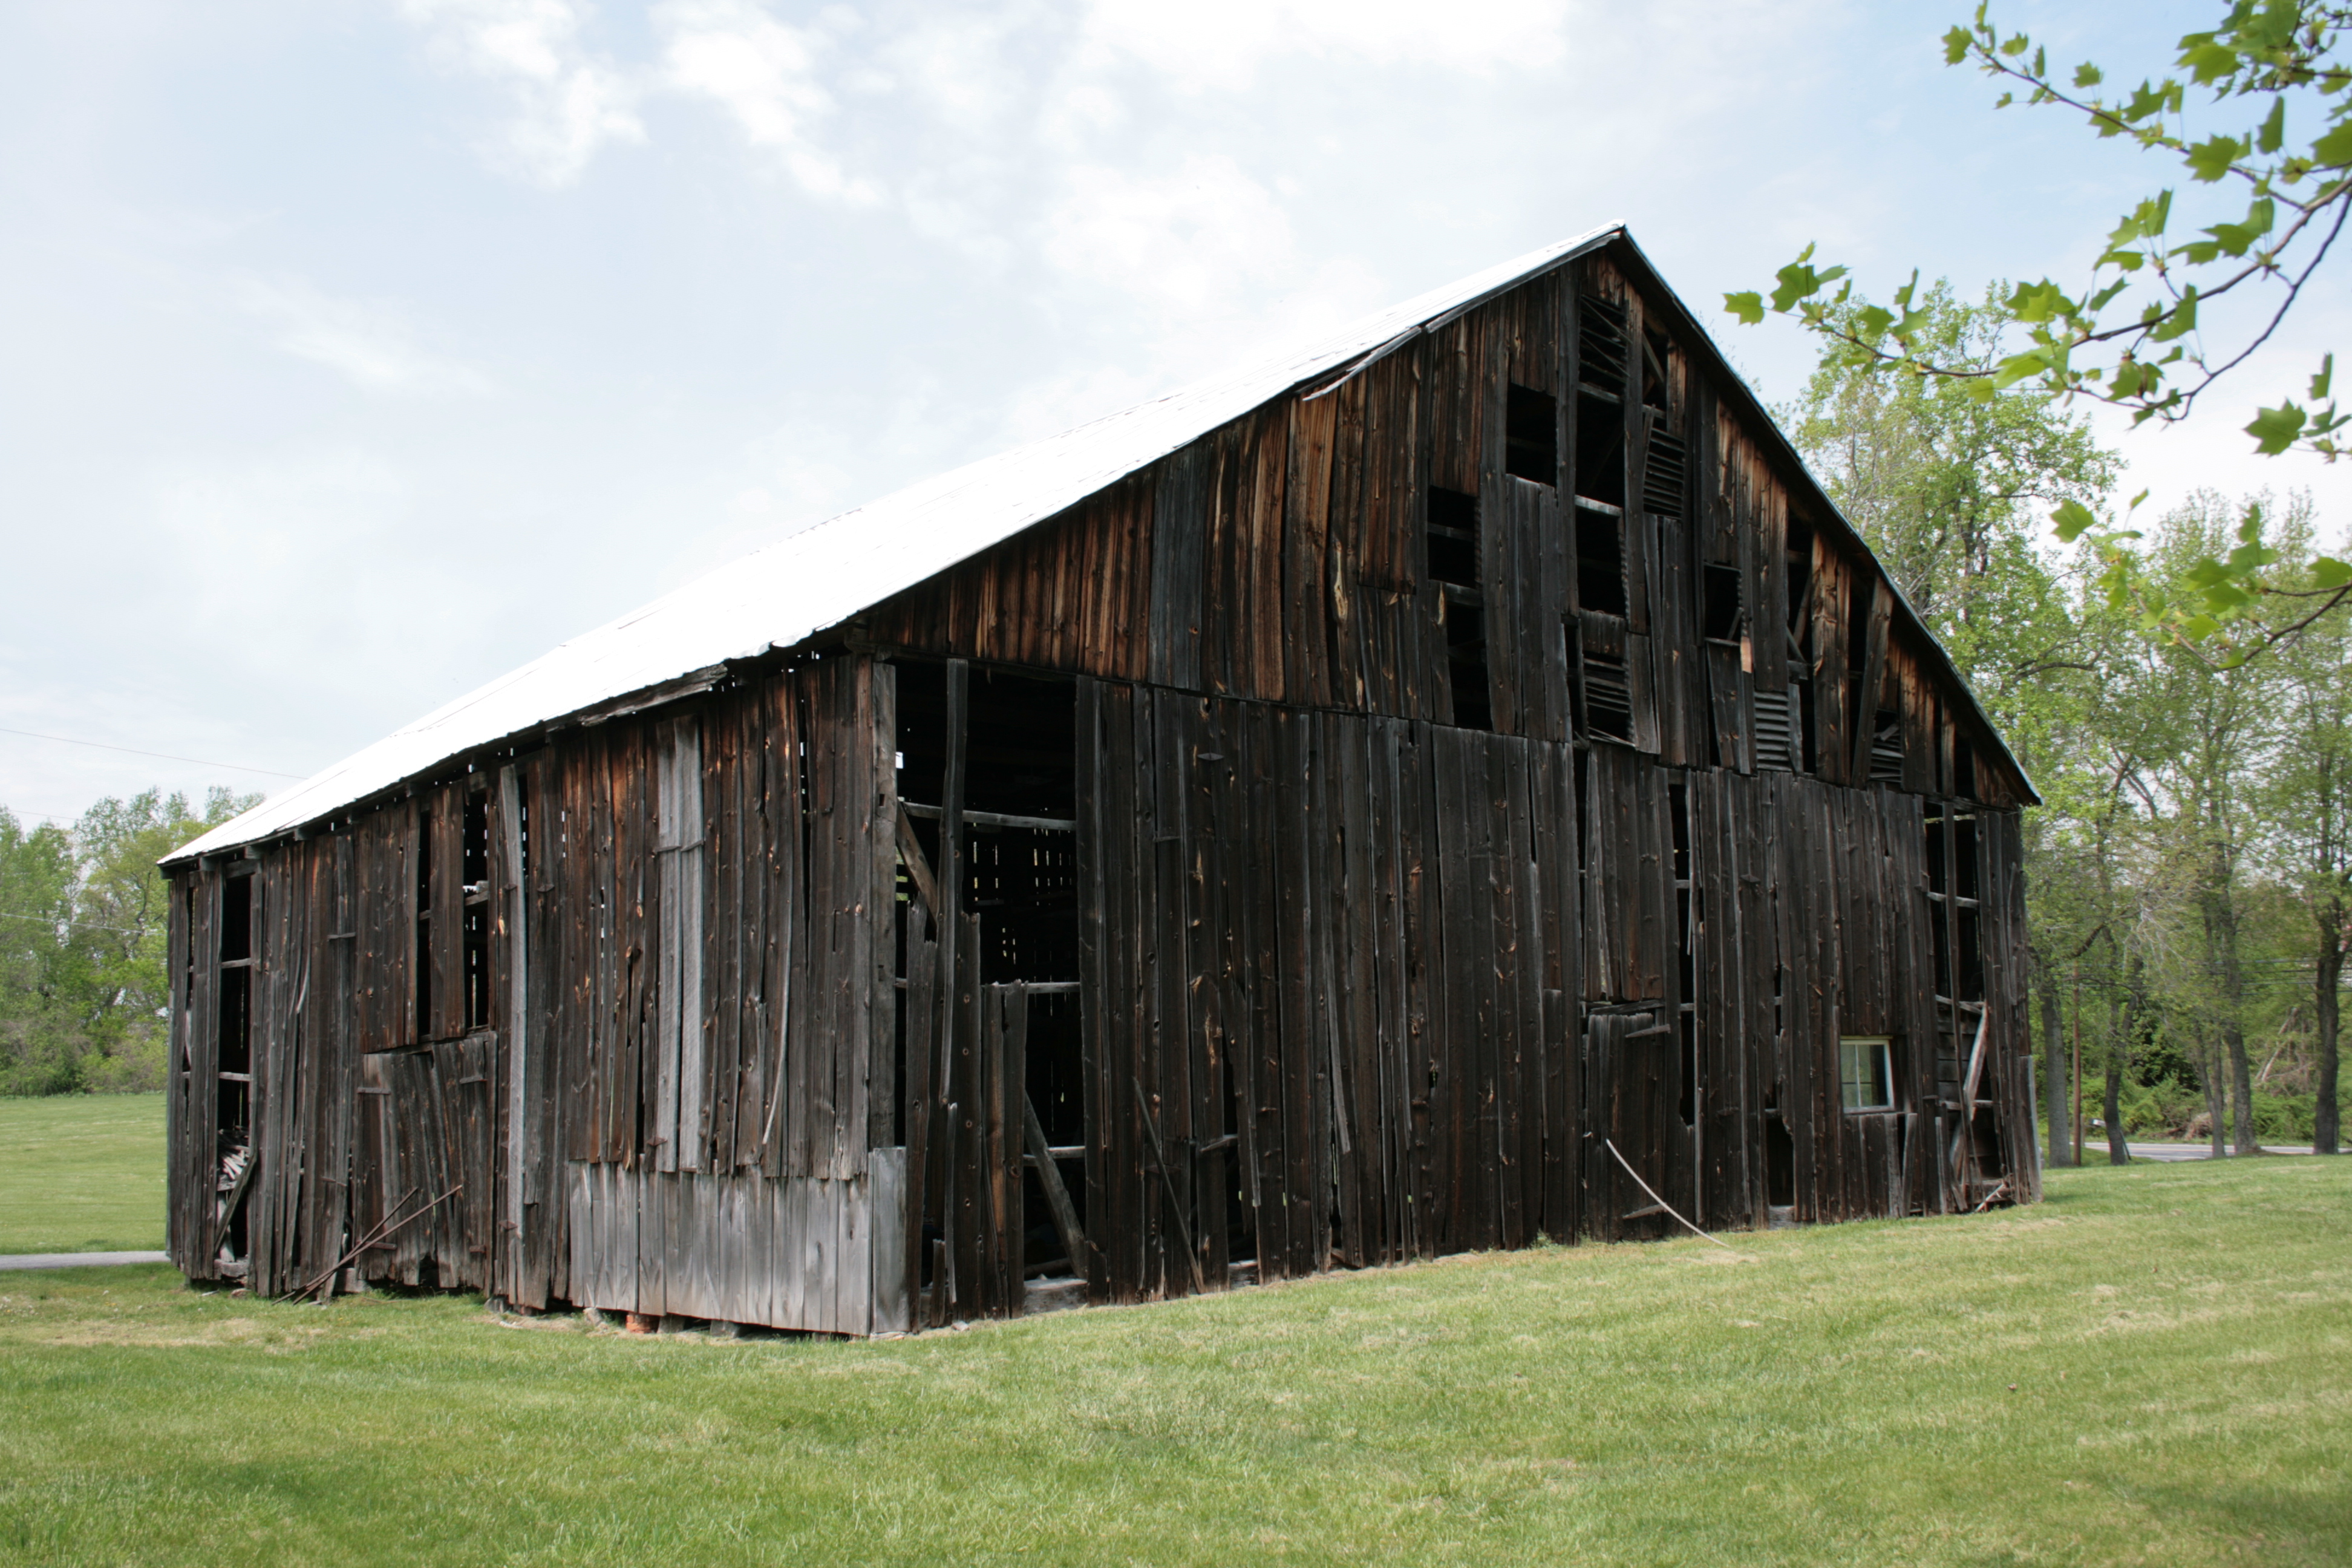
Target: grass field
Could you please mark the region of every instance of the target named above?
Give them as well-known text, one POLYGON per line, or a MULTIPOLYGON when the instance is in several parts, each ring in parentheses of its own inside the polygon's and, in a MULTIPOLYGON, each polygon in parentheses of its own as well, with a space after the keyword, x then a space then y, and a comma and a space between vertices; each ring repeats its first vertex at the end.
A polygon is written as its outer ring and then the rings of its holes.
POLYGON ((160 1249, 164 1244, 164 1104, 162 1093, 0 1099, 0 1253, 160 1249))
POLYGON ((374 1296, 298 1308, 188 1289, 163 1268, 0 1277, 0 1558, 61 1563, 2343 1563, 2352 1541, 2352 1161, 2270 1160, 2060 1172, 2043 1206, 1975 1217, 1740 1236, 1731 1254, 1696 1241, 1489 1255, 1141 1309, 1091 1310, 887 1342, 625 1336, 573 1316, 495 1319, 473 1299, 374 1296))

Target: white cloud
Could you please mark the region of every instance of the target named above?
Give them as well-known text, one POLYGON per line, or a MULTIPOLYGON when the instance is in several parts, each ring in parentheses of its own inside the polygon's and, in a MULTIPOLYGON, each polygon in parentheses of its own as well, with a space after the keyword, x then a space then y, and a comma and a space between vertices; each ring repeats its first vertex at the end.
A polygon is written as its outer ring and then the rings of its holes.
POLYGON ((1418 61, 1437 68, 1482 72, 1506 66, 1538 69, 1556 65, 1564 53, 1570 0, 1454 0, 1442 7, 1419 0, 1192 0, 1178 5, 1160 0, 1088 0, 1085 32, 1099 48, 1136 59, 1189 87, 1240 88, 1251 84, 1262 65, 1285 54, 1388 65, 1418 61))
MULTIPOLYGON (((1301 250, 1284 202, 1228 156, 1195 153, 1164 175, 1140 174, 1106 164, 1081 164, 1070 170, 1045 216, 1037 246, 1044 259, 1066 279, 1128 295, 1142 309, 1129 318, 1150 352, 1125 370, 1147 372, 1134 394, 1143 396, 1168 390, 1171 383, 1223 368, 1238 357, 1266 353, 1277 342, 1314 337, 1384 302, 1389 285, 1374 269, 1349 255, 1314 261, 1301 250)), ((1088 406, 1107 385, 1098 376, 1038 388, 1024 413, 1056 406, 1084 417, 1107 411, 1117 403, 1088 406)), ((1066 282, 1053 293, 1068 297, 1066 282)))
POLYGON ((450 67, 500 82, 513 97, 513 112, 492 144, 493 156, 541 184, 562 186, 577 179, 600 146, 612 140, 641 141, 645 132, 634 109, 635 89, 625 75, 587 52, 581 40, 583 8, 572 0, 401 0, 403 15, 426 31, 436 54, 450 67))
POLYGON ((664 82, 673 89, 714 100, 731 115, 749 143, 776 157, 793 180, 809 195, 861 205, 878 201, 880 194, 871 182, 853 176, 809 135, 810 125, 833 112, 835 101, 819 80, 819 57, 851 20, 829 11, 816 27, 798 28, 778 19, 755 0, 671 0, 655 12, 655 26, 665 36, 664 82))
POLYGON ((1280 274, 1294 260, 1295 244, 1289 222, 1271 194, 1226 156, 1193 154, 1172 173, 1156 177, 1103 164, 1079 165, 1069 170, 1063 196, 1046 217, 1044 258, 1062 272, 1111 285, 1162 305, 1197 315, 1213 310, 1249 285, 1280 274))
POLYGON ((362 391, 413 396, 481 396, 494 390, 489 378, 469 366, 431 352, 418 344, 415 329, 401 309, 384 302, 332 299, 300 279, 245 279, 236 287, 239 303, 251 313, 276 325, 275 344, 286 353, 334 370, 362 391))

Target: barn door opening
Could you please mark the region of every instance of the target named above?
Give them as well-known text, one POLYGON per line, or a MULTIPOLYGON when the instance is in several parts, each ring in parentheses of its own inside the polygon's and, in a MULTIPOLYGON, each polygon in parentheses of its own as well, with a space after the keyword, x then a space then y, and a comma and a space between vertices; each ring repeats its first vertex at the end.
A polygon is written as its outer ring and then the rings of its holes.
POLYGON ((1680 1030, 1658 1009, 1618 1008, 1589 1014, 1585 1027, 1586 1185, 1591 1234, 1602 1240, 1650 1239, 1680 1232, 1666 1205, 1686 1216, 1692 1215, 1688 1162, 1675 1156, 1690 1137, 1680 1114, 1685 1054, 1680 1030))
POLYGON ((259 959, 256 937, 261 926, 256 895, 260 883, 255 861, 231 863, 219 885, 217 973, 214 988, 217 1009, 214 1143, 218 1174, 211 1230, 218 1247, 215 1262, 220 1278, 245 1279, 249 1266, 248 1200, 255 1173, 254 984, 259 959))
POLYGON ((950 662, 898 667, 898 760, 902 819, 899 962, 909 1201, 909 1269, 922 1321, 1020 1313, 1032 1280, 1075 1279, 1085 1274, 1083 1187, 1076 1180, 1085 1148, 1079 998, 1075 685, 950 662))

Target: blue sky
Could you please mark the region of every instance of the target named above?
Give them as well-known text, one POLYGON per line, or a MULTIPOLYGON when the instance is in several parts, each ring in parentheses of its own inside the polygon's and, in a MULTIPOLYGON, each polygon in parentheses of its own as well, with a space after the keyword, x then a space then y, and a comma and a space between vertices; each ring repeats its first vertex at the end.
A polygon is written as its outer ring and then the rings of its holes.
MULTIPOLYGON (((1974 290, 1994 275, 2078 275, 2100 233, 2163 170, 2047 112, 1991 111, 1992 86, 1941 63, 1937 37, 1967 5, 1325 0, 974 0, 952 5, 589 0, 76 0, 0 10, 0 534, 11 584, 0 626, 0 726, 301 774, 700 570, 906 482, 1167 389, 1296 331, 1339 321, 1604 221, 1621 219, 1703 314, 1815 240, 1884 293, 1916 265, 1974 290)), ((2194 430, 2126 438, 2132 489, 2308 485, 2338 529, 2347 476, 2248 458, 2237 426, 2347 325, 2347 292, 2330 279, 2278 348, 2194 430)), ((0 800, 25 816, 62 815, 145 784, 268 786, 270 777, 0 734, 0 800)), ((2122 77, 2155 68, 2210 7, 2048 3, 1996 11, 2122 77)), ((1795 328, 1739 329, 1717 315, 1717 336, 1769 398, 1793 392, 1811 358, 1795 328)))

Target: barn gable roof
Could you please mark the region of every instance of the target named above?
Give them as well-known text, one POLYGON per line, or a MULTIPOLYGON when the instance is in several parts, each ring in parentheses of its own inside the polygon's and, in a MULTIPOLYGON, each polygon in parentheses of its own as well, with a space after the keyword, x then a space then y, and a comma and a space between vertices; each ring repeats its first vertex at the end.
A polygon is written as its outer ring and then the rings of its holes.
MULTIPOLYGON (((1289 348, 1242 368, 920 482, 819 523, 704 574, 418 719, 173 852, 167 865, 278 837, 423 778, 454 759, 572 717, 646 705, 706 683, 729 663, 793 647, 1066 510, 1213 430, 1303 385, 1358 370, 1531 278, 1607 246, 1643 289, 1672 307, 1683 336, 1705 355, 1724 395, 1741 406, 1758 437, 1773 446, 1817 514, 1865 559, 1875 560, 1805 474, 1801 462, 1691 312, 1675 298, 1622 226, 1611 225, 1545 247, 1383 310, 1327 337, 1289 348)), ((2000 738, 1896 587, 1897 612, 1997 749, 2000 738)), ((2000 760, 2024 776, 2003 748, 2000 760)))

